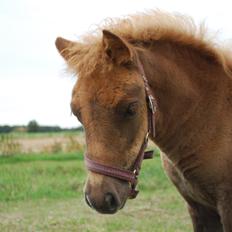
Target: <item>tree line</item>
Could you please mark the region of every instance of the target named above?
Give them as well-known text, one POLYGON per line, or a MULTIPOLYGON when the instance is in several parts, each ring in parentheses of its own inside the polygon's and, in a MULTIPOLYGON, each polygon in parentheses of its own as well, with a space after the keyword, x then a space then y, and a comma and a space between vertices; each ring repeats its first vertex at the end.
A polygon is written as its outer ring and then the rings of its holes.
POLYGON ((62 128, 58 126, 45 126, 39 125, 37 121, 36 120, 32 120, 26 125, 17 125, 13 126, 5 125, 0 125, 0 133, 20 132, 30 132, 28 133, 35 132, 54 132, 71 131, 83 131, 83 130, 82 126, 74 128, 62 128))

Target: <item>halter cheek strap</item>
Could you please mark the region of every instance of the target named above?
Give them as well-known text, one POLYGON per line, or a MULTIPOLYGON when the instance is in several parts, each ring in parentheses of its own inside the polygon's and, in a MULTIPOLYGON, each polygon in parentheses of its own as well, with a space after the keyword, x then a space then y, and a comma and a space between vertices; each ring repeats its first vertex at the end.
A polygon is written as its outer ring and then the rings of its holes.
POLYGON ((88 154, 85 154, 85 162, 87 169, 93 172, 112 177, 129 182, 131 187, 130 193, 129 193, 128 197, 132 199, 136 197, 138 193, 138 189, 137 191, 136 188, 138 181, 138 177, 140 172, 141 166, 143 159, 148 159, 153 158, 153 151, 144 151, 147 147, 148 143, 148 136, 155 137, 155 121, 156 103, 151 90, 148 83, 143 67, 141 63, 138 58, 138 68, 144 83, 146 98, 148 118, 148 130, 146 134, 143 142, 137 156, 135 161, 130 170, 123 169, 121 168, 104 165, 93 160, 89 158, 88 154))

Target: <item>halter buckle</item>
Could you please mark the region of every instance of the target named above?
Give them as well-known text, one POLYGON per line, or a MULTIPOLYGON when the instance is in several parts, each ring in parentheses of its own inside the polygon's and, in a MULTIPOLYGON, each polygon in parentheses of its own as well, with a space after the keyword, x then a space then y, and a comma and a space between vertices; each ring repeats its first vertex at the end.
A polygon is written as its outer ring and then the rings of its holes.
POLYGON ((150 110, 151 109, 153 115, 155 112, 155 108, 154 101, 154 97, 152 95, 148 95, 148 101, 150 110))

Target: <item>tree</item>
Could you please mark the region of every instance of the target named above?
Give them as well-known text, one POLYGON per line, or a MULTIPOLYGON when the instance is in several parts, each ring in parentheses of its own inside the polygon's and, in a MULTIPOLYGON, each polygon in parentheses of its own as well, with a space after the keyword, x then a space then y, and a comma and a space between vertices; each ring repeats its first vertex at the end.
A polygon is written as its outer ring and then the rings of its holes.
POLYGON ((35 121, 37 120, 33 120, 29 122, 27 126, 27 131, 30 132, 38 132, 39 130, 39 124, 35 121))

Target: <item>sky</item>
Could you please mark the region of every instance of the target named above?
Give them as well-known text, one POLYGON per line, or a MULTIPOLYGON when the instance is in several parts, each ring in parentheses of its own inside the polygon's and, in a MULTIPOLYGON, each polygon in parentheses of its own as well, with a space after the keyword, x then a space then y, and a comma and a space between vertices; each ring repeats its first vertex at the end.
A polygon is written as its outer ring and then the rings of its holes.
POLYGON ((204 20, 207 26, 213 31, 218 31, 219 40, 223 41, 232 38, 232 26, 231 28, 232 16, 231 12, 232 4, 229 0, 212 1, 192 0, 194 1, 180 0, 102 0, 95 1, 86 0, 82 1, 74 0, 0 0, 0 125, 26 125, 29 121, 34 119, 41 125, 57 125, 63 127, 75 127, 80 125, 76 118, 71 115, 70 104, 72 88, 77 78, 65 71, 65 62, 59 55, 55 47, 54 42, 57 36, 61 36, 68 39, 77 40, 79 36, 95 28, 106 18, 121 17, 131 14, 157 8, 163 10, 171 12, 177 12, 191 16, 197 24, 204 20))

